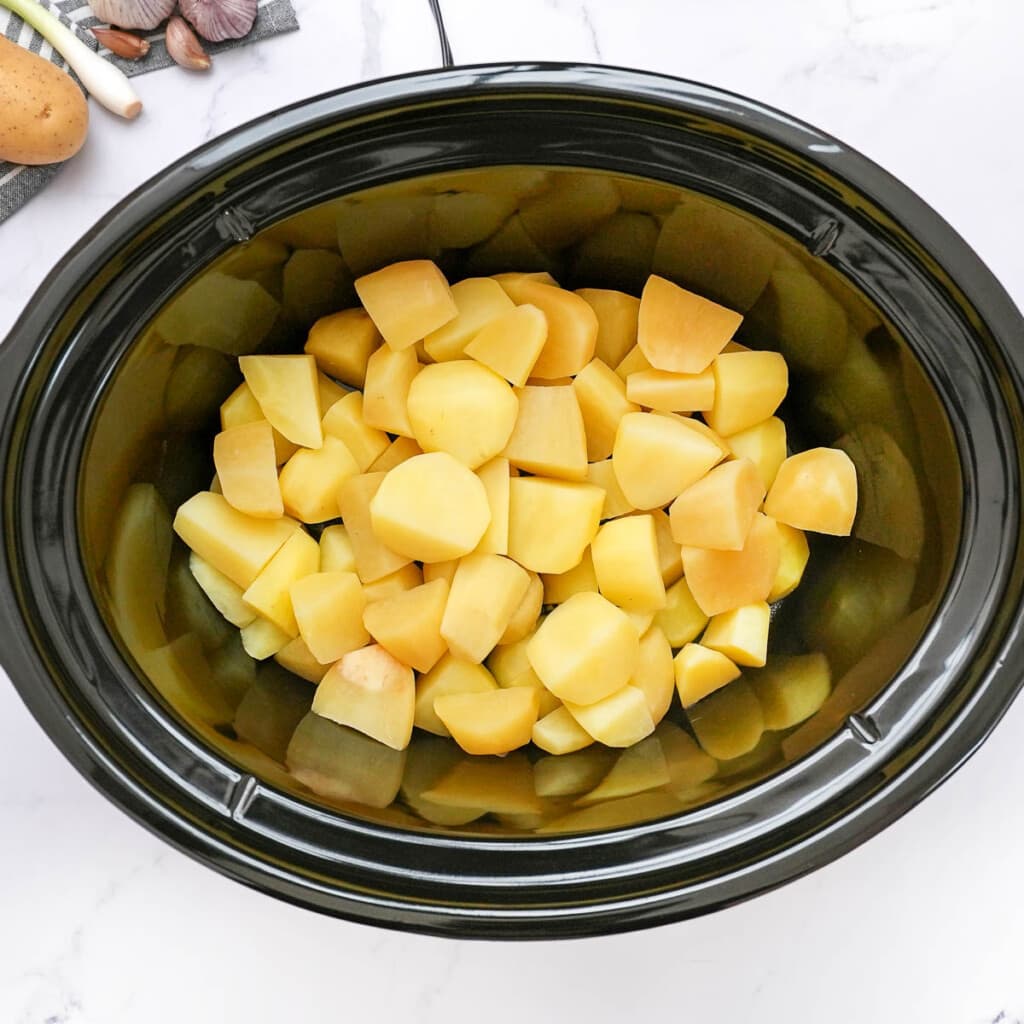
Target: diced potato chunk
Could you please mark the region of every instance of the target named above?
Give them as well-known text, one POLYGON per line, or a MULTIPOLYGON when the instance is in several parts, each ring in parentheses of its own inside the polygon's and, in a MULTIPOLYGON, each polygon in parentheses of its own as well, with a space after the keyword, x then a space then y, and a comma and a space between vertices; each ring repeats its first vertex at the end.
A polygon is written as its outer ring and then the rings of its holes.
POLYGON ((499 646, 515 643, 531 635, 535 629, 541 612, 544 594, 544 586, 538 574, 530 572, 527 591, 509 621, 504 632, 498 640, 499 646))
POLYGON ((660 569, 653 517, 646 515, 634 515, 606 522, 599 529, 591 544, 592 558, 600 592, 606 598, 624 610, 653 612, 665 606, 666 596, 660 569))
POLYGON ((509 482, 510 478, 510 469, 508 460, 502 456, 489 461, 477 469, 477 475, 484 487, 490 510, 490 521, 476 549, 478 553, 490 553, 504 555, 508 553, 509 482))
POLYGON ((715 388, 714 376, 710 367, 697 374, 682 374, 661 370, 643 370, 630 374, 626 379, 626 395, 630 401, 650 409, 675 412, 707 411, 713 407, 715 388))
POLYGON ((584 480, 587 469, 587 445, 583 418, 574 388, 567 386, 528 386, 516 389, 518 412, 514 428, 503 453, 510 463, 530 473, 570 480, 584 480))
POLYGON ((619 423, 625 414, 638 411, 638 406, 626 398, 626 389, 620 377, 609 367, 599 359, 593 359, 578 373, 572 383, 583 419, 586 437, 587 459, 592 462, 604 459, 611 456, 619 423))
POLYGON ((509 558, 492 554, 471 554, 461 559, 453 579, 441 626, 441 633, 455 657, 479 664, 499 641, 529 589, 530 577, 524 569, 509 558))
POLYGON ((274 655, 275 660, 281 667, 307 681, 318 684, 331 666, 320 662, 312 655, 302 637, 298 636, 292 640, 274 655))
POLYGON ((243 601, 243 589, 193 551, 189 559, 189 568, 195 580, 217 610, 228 621, 240 628, 250 624, 256 616, 256 612, 243 601))
POLYGON ((676 543, 672 535, 670 517, 663 509, 652 509, 647 514, 651 516, 654 522, 659 555, 659 561, 662 577, 666 587, 670 586, 683 575, 683 569, 680 545, 676 543))
POLYGON ((376 473, 384 473, 405 461, 417 455, 423 454, 422 450, 413 438, 398 436, 370 466, 369 472, 376 473))
POLYGON ((371 500, 370 509, 373 530, 382 544, 408 558, 429 562, 458 558, 471 552, 478 544, 490 521, 490 510, 485 489, 478 477, 452 456, 444 452, 434 452, 413 457, 389 472, 371 500))
POLYGON ((554 610, 544 621, 528 643, 527 652, 531 665, 545 686, 562 700, 582 705, 596 702, 623 687, 635 671, 639 652, 639 636, 626 614, 598 594, 583 592, 574 595, 554 610))
POLYGON ((578 806, 583 806, 618 799, 665 786, 671 781, 670 771, 660 743, 656 736, 651 736, 624 750, 618 757, 615 764, 595 788, 576 801, 578 806))
POLYGON ((426 366, 417 374, 408 391, 407 410, 414 437, 424 452, 446 451, 471 469, 475 469, 497 455, 505 448, 516 424, 519 404, 515 394, 508 383, 488 368, 471 360, 458 360, 426 366))
POLYGON ((382 346, 371 355, 368 361, 363 396, 363 417, 367 424, 380 430, 412 438, 414 434, 407 410, 407 403, 410 386, 421 368, 413 348, 397 351, 387 346, 382 346))
POLYGON ((623 357, 621 362, 615 368, 616 374, 624 381, 628 380, 628 377, 635 373, 653 369, 650 363, 637 344, 623 357))
POLYGON ((368 644, 370 637, 363 624, 365 600, 360 582, 356 574, 349 572, 334 571, 315 573, 295 581, 290 588, 291 601, 300 634, 314 657, 323 664, 331 664, 347 653, 368 644))
POLYGON ((370 505, 385 479, 385 473, 367 473, 345 480, 339 492, 338 505, 353 548, 357 573, 363 583, 371 582, 398 570, 413 559, 395 552, 386 546, 377 536, 374 530, 371 516, 370 505))
POLYGON ((418 564, 413 562, 406 565, 392 573, 370 582, 363 584, 363 594, 368 605, 397 595, 413 589, 424 583, 422 570, 418 564))
POLYGON ((199 492, 179 507, 173 523, 174 530, 189 548, 240 587, 247 588, 277 551, 300 526, 295 520, 286 517, 279 519, 259 519, 247 516, 233 508, 222 495, 205 492, 199 492))
POLYGON ((530 376, 547 340, 547 321, 542 311, 532 304, 513 307, 507 312, 487 324, 476 334, 465 348, 465 354, 478 361, 516 386, 523 386, 530 376))
POLYGON ((802 655, 774 656, 766 668, 751 674, 750 683, 762 710, 765 728, 771 730, 787 729, 809 718, 821 708, 831 691, 831 674, 827 658, 821 652, 802 655))
POLYGON ((695 643, 686 643, 674 658, 675 682, 683 707, 688 708, 740 676, 740 669, 724 654, 695 643))
POLYGON ((653 368, 678 373, 696 374, 705 370, 733 336, 742 321, 742 316, 699 295, 688 291, 657 275, 650 275, 642 293, 638 317, 638 344, 653 368))
POLYGON ((548 379, 571 376, 579 372, 593 358, 598 330, 597 317, 590 305, 575 293, 528 279, 520 284, 514 299, 517 305, 530 304, 540 309, 547 321, 547 337, 543 348, 532 369, 532 376, 548 379))
POLYGON ((385 432, 367 424, 363 414, 363 395, 358 392, 349 392, 328 407, 323 417, 322 426, 325 434, 335 437, 345 444, 358 466, 360 472, 365 472, 388 448, 390 441, 385 432))
POLYGON ((544 574, 542 578, 544 586, 544 604, 562 604, 576 593, 585 592, 597 593, 599 589, 591 551, 588 546, 578 563, 572 569, 560 574, 544 574))
POLYGON ((301 449, 294 454, 280 471, 280 487, 285 509, 290 515, 304 523, 318 523, 337 518, 338 512, 337 496, 342 485, 349 479, 359 474, 359 466, 344 443, 333 436, 326 435, 319 450, 301 449))
POLYGON ((395 263, 356 279, 355 288, 360 300, 389 347, 396 351, 407 349, 456 317, 459 311, 446 279, 437 266, 431 260, 408 260, 395 263))
POLYGON ((778 531, 774 520, 758 512, 741 551, 719 551, 683 546, 682 555, 685 576, 695 601, 704 613, 710 616, 741 606, 766 600, 771 590, 779 566, 780 548, 778 531))
POLYGON ((519 681, 533 672, 527 653, 528 637, 522 640, 496 647, 487 658, 487 667, 494 676, 500 686, 528 685, 519 681))
POLYGON ((814 448, 789 457, 780 468, 765 503, 766 514, 797 529, 844 536, 851 532, 857 508, 857 479, 855 466, 846 453, 838 449, 814 448))
POLYGON ((455 694, 476 693, 498 690, 498 685, 489 671, 479 664, 460 660, 450 653, 445 653, 433 667, 419 678, 416 685, 415 726, 433 734, 446 737, 450 735, 448 728, 437 715, 434 709, 434 701, 439 697, 455 694))
POLYGON ((286 541, 243 594, 243 599, 262 616, 275 624, 292 638, 298 634, 299 630, 292 607, 290 588, 293 583, 305 576, 319 571, 319 544, 303 530, 297 530, 286 541))
POLYGON ((644 635, 653 623, 654 615, 654 611, 636 611, 623 609, 641 637, 644 635))
POLYGON ((561 706, 542 717, 533 725, 532 738, 535 745, 550 754, 561 755, 580 750, 592 744, 594 740, 573 717, 565 707, 561 706))
POLYGON ((555 288, 560 287, 556 279, 546 271, 535 271, 533 272, 504 272, 491 275, 491 279, 499 283, 502 288, 514 303, 518 305, 523 304, 519 290, 521 286, 530 281, 549 285, 555 288))
POLYGON ((373 645, 349 652, 329 670, 317 688, 312 707, 313 712, 340 724, 349 726, 394 749, 401 750, 408 746, 413 726, 415 695, 414 675, 412 669, 398 661, 380 645, 373 645))
POLYGON ((588 464, 586 480, 591 483, 601 487, 605 492, 605 499, 601 516, 602 520, 616 518, 634 511, 632 504, 625 498, 614 472, 611 458, 588 464))
POLYGON ((770 616, 770 610, 767 602, 756 602, 713 616, 701 640, 702 645, 725 655, 738 665, 760 667, 766 663, 770 616))
POLYGON ((599 742, 611 747, 628 747, 654 732, 655 724, 650 714, 646 696, 643 691, 633 685, 626 685, 597 701, 586 705, 566 701, 565 706, 586 732, 599 742))
POLYGON ((291 642, 293 637, 268 619, 258 616, 252 622, 240 630, 241 638, 244 650, 252 658, 259 661, 265 660, 275 655, 291 642))
POLYGON ((519 477, 510 479, 509 538, 509 556, 525 568, 538 573, 563 573, 577 565, 598 530, 604 497, 603 490, 592 485, 538 477, 519 477))
POLYGON ((214 461, 221 490, 226 500, 239 511, 258 518, 279 518, 284 511, 277 475, 276 455, 273 437, 273 429, 267 421, 261 420, 227 429, 216 436, 213 444, 214 461))
POLYGON ((637 664, 629 683, 644 693, 650 715, 656 725, 662 720, 670 707, 675 688, 675 679, 672 649, 664 633, 659 626, 653 625, 641 635, 637 664))
POLYGON ((411 666, 419 672, 429 672, 446 652, 447 644, 441 634, 441 624, 449 589, 446 580, 437 579, 368 605, 363 612, 363 623, 370 635, 400 661, 411 666))
POLYGON ((450 585, 458 565, 458 559, 452 559, 443 561, 423 564, 423 574, 425 582, 430 582, 436 579, 443 579, 450 585))
MULTIPOLYGON (((249 386, 243 381, 222 404, 220 410, 221 430, 226 430, 232 427, 265 420, 264 415, 249 386)), ((287 439, 277 430, 272 428, 274 443, 276 464, 281 466, 299 447, 287 439)))
POLYGON ((529 687, 512 687, 485 692, 453 694, 437 697, 434 703, 435 711, 460 747, 468 753, 482 755, 507 753, 531 742, 533 727, 537 720, 539 703, 537 690, 529 687))
POLYGON ((688 710, 688 716, 699 743, 706 752, 718 760, 728 760, 745 754, 756 747, 764 731, 763 716, 760 705, 750 686, 744 680, 739 680, 716 692, 688 710))
POLYGON ((747 459, 738 459, 715 467, 701 479, 681 493, 670 507, 670 520, 673 539, 681 545, 722 550, 738 551, 742 549, 754 518, 765 496, 765 489, 755 465, 747 459))
POLYGON ((319 448, 323 439, 317 365, 312 355, 250 355, 240 357, 239 366, 252 393, 258 403, 265 418, 288 440, 307 448, 319 448))
POLYGON ((356 572, 356 566, 354 550, 346 525, 339 524, 324 528, 320 537, 320 567, 322 572, 339 571, 356 572))
POLYGON ((575 292, 593 308, 598 320, 598 332, 595 348, 595 355, 609 366, 616 367, 636 344, 638 315, 640 302, 636 297, 619 291, 605 289, 583 288, 575 292))
POLYGON ((730 436, 747 429, 772 416, 785 397, 788 389, 788 369, 784 359, 778 352, 762 351, 724 353, 716 358, 713 364, 715 383, 715 397, 713 407, 704 414, 708 424, 721 435, 730 436))
POLYGON ((666 590, 666 607, 656 613, 655 622, 664 632, 673 648, 678 648, 696 639, 708 623, 709 617, 702 612, 693 597, 685 578, 680 578, 666 590))
POLYGON ((364 309, 356 308, 341 311, 321 318, 310 329, 304 351, 315 358, 318 366, 325 372, 351 386, 361 389, 365 383, 367 363, 372 353, 378 348, 382 341, 381 335, 364 309))
POLYGON ((638 412, 625 415, 620 422, 613 449, 613 468, 624 495, 636 508, 646 510, 666 505, 723 459, 721 448, 684 420, 638 412))
POLYGON ((318 372, 317 378, 318 382, 318 393, 320 401, 320 407, 322 414, 326 414, 332 405, 344 398, 348 392, 333 380, 322 372, 318 372))
POLYGON ((789 595, 800 583, 809 558, 809 545, 803 532, 783 523, 777 523, 780 551, 779 567, 767 599, 770 604, 789 595))
POLYGON ((436 363, 462 358, 468 344, 484 327, 516 308, 499 283, 489 278, 468 278, 451 286, 451 295, 457 309, 457 315, 442 326, 424 336, 424 346, 427 353, 436 363))
POLYGON ((751 427, 723 439, 736 457, 749 459, 756 466, 766 491, 770 488, 780 467, 787 457, 787 439, 785 423, 780 419, 773 416, 751 427))

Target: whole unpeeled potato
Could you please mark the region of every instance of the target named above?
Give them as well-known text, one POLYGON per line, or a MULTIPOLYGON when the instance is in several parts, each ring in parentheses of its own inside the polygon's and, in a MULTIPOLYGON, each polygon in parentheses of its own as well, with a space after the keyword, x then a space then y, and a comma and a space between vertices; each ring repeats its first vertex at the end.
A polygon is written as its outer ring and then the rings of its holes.
POLYGON ((51 63, 0 36, 0 159, 23 164, 44 164, 62 162, 78 152, 85 140, 88 124, 88 106, 83 93, 69 75, 51 63))

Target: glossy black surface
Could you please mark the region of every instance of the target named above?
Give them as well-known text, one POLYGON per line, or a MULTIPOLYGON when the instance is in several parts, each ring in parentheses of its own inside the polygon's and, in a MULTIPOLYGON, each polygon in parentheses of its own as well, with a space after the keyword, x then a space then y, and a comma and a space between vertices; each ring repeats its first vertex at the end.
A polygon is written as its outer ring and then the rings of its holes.
MULTIPOLYGON (((770 888, 843 852, 897 816, 955 768, 979 744, 1019 687, 1021 368, 1011 344, 1021 318, 986 270, 936 215, 876 167, 826 136, 756 104, 696 85, 611 69, 490 67, 416 76, 345 91, 271 116, 197 152, 127 200, 105 227, 90 234, 45 284, 1 351, 4 556, 0 626, 13 639, 2 659, 33 712, 73 762, 117 802, 168 839, 233 876, 288 899, 356 918, 445 933, 518 937, 600 933, 702 912, 770 888), (155 313, 200 268, 238 243, 317 202, 387 182, 493 164, 585 167, 660 181, 726 203, 785 236, 797 265, 819 268, 834 297, 848 281, 850 304, 876 318, 856 336, 880 380, 882 403, 864 405, 864 375, 836 386, 846 354, 831 367, 809 367, 794 412, 809 439, 880 425, 908 457, 922 492, 924 523, 920 546, 902 530, 839 554, 808 594, 846 578, 859 590, 855 601, 833 602, 840 614, 799 627, 848 663, 829 706, 789 738, 789 756, 729 768, 745 785, 715 790, 685 808, 640 793, 603 832, 525 837, 522 819, 492 825, 505 835, 429 835, 402 810, 353 808, 340 815, 290 793, 295 784, 277 765, 285 735, 306 730, 299 696, 281 712, 287 728, 246 744, 187 713, 188 693, 171 697, 194 723, 190 730, 140 683, 104 618, 100 568, 125 483, 158 478, 171 504, 193 488, 205 464, 199 442, 168 447, 162 465, 144 475, 146 422, 175 420, 179 435, 199 439, 222 386, 203 354, 188 361, 135 344, 155 313), (882 601, 896 577, 887 545, 915 564, 906 596, 882 601), (176 368, 181 379, 209 384, 205 397, 191 384, 166 398, 176 368), (886 620, 852 644, 849 631, 874 615, 886 620), (97 415, 106 387, 123 395, 97 415)), ((747 324, 771 334, 786 297, 762 284, 752 288, 747 324)), ((617 263, 593 243, 580 278, 609 273, 608 284, 630 284, 642 263, 617 263)), ((508 267, 472 265, 486 240, 446 268, 453 275, 508 267)), ((578 272, 584 240, 574 239, 570 267, 578 272)), ((285 327, 263 339, 271 346, 290 343, 285 327)), ((626 210, 665 228, 653 209, 626 210)), ((754 271, 730 279, 744 292, 754 271)))

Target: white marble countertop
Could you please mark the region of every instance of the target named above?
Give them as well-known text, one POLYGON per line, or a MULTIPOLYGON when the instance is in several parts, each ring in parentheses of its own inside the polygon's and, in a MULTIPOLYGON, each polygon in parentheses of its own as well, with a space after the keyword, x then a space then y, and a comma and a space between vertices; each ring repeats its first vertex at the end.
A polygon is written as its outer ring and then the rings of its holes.
MULTIPOLYGON (((185 1022, 325 1021, 339 1016, 424 1022, 641 1019, 659 1011, 700 1024, 817 1021, 833 1024, 987 1024, 1024 1018, 1024 716, 1020 700, 983 748, 951 781, 884 833, 831 866, 767 896, 704 919, 625 936, 583 942, 494 945, 408 936, 330 920, 258 895, 199 866, 144 831, 100 797, 53 749, 0 672, 0 1021, 11 1024, 178 1024, 185 1022)), ((1024 306, 1024 266, 1016 243, 1024 220, 1024 134, 1018 128, 1014 101, 1024 95, 1024 7, 1015 0, 688 0, 519 0, 507 4, 441 0, 457 62, 521 59, 586 60, 641 67, 698 79, 764 100, 834 133, 899 176, 950 220, 1024 306)), ((137 124, 119 123, 94 107, 89 145, 44 192, 0 228, 0 338, 64 250, 127 192, 202 141, 279 105, 366 78, 435 66, 439 55, 426 0, 296 0, 302 31, 219 56, 209 77, 166 70, 134 80, 148 110, 137 124)))

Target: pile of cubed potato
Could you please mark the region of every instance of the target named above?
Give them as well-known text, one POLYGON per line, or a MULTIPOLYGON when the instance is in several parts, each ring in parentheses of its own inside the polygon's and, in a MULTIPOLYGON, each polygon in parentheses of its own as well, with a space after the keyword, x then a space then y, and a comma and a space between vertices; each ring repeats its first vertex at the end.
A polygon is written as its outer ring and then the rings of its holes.
POLYGON ((449 737, 470 754, 504 754, 532 742, 552 755, 573 752, 595 742, 626 748, 652 733, 677 694, 686 709, 738 677, 742 668, 766 665, 771 605, 798 586, 809 556, 804 530, 846 536, 857 510, 855 467, 842 451, 822 447, 788 456, 785 424, 774 415, 788 391, 788 367, 778 352, 752 350, 732 341, 742 316, 654 275, 639 297, 604 289, 565 290, 544 273, 512 273, 449 284, 433 262, 413 259, 367 274, 355 283, 362 306, 324 317, 311 328, 303 354, 242 356, 243 382, 224 403, 213 451, 215 483, 178 508, 174 529, 191 550, 191 572, 215 607, 241 631, 245 649, 317 684, 313 712, 402 750, 416 728, 449 737))

